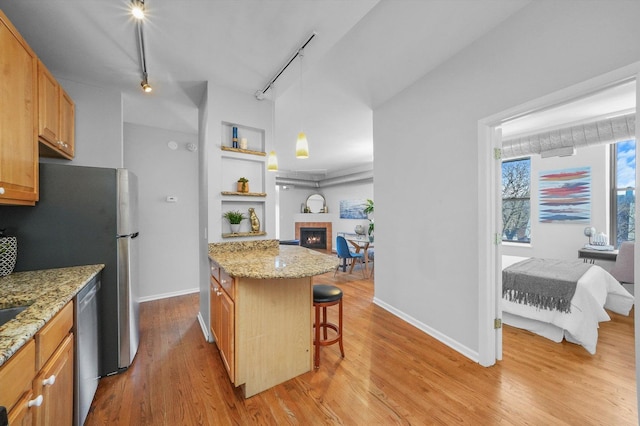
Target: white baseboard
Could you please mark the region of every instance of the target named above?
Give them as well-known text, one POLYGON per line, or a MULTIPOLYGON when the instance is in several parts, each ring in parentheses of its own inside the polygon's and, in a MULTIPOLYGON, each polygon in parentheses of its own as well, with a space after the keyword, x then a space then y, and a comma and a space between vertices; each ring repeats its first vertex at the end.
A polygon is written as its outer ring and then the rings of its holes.
POLYGON ((141 303, 150 301, 163 299, 173 297, 185 295, 200 292, 199 288, 194 288, 190 289, 187 289, 174 292, 160 294, 142 297, 138 299, 138 302, 141 303))
POLYGON ((408 315, 401 311, 374 297, 373 302, 377 305, 419 329, 425 333, 443 343, 449 347, 475 362, 479 362, 479 355, 477 351, 474 351, 456 341, 421 322, 409 315, 408 315))
POLYGON ((206 341, 211 343, 213 340, 208 330, 205 322, 200 312, 199 311, 197 317, 201 327, 204 336, 206 341))

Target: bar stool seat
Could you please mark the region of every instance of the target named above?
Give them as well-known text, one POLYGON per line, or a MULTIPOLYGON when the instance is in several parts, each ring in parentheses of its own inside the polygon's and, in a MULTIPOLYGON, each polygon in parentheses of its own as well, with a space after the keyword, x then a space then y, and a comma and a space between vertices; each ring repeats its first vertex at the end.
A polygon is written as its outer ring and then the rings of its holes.
POLYGON ((342 338, 342 313, 343 315, 342 301, 343 293, 341 289, 335 286, 322 284, 313 285, 313 303, 315 311, 314 334, 315 332, 314 344, 315 348, 314 357, 314 367, 319 369, 320 357, 319 352, 320 346, 328 346, 338 342, 339 344, 341 355, 344 359, 344 352, 342 338), (338 305, 338 325, 328 322, 327 313, 327 307, 338 305), (329 329, 335 330, 336 334, 333 338, 329 339, 327 331, 329 329), (321 338, 320 334, 321 328, 323 332, 321 338))

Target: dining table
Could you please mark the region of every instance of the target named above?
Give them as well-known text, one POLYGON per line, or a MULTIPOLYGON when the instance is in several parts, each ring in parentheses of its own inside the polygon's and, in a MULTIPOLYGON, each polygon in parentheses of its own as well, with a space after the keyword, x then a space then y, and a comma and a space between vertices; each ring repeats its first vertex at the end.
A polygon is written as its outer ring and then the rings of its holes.
MULTIPOLYGON (((354 248, 355 253, 359 253, 362 252, 364 256, 363 257, 365 274, 366 276, 368 265, 368 249, 373 247, 373 238, 365 234, 349 233, 340 232, 337 234, 344 237, 354 248)), ((343 271, 346 271, 346 263, 343 267, 343 271)))

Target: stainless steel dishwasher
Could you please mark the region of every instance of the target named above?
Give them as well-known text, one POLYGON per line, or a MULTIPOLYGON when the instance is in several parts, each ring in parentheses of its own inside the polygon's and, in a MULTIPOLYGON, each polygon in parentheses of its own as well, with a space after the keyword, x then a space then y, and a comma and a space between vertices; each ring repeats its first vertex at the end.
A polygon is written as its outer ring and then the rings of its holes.
POLYGON ((75 425, 83 425, 86 418, 98 386, 99 376, 99 347, 100 343, 99 330, 98 300, 100 292, 101 283, 99 274, 94 278, 76 295, 75 306, 76 342, 75 349, 75 390, 74 394, 75 402, 75 425))

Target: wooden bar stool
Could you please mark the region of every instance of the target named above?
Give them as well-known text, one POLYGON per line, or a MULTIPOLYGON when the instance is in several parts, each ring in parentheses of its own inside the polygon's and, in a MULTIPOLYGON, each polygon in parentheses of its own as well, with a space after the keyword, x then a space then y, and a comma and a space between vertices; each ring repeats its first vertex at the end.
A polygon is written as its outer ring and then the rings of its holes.
POLYGON ((344 353, 342 337, 342 318, 343 308, 342 301, 343 293, 341 289, 335 286, 322 284, 313 285, 313 303, 315 311, 314 334, 315 332, 314 344, 315 348, 314 359, 314 367, 319 369, 320 357, 320 346, 328 346, 339 342, 340 352, 344 359, 344 353), (338 325, 328 322, 327 317, 327 307, 338 305, 338 325), (327 329, 333 329, 337 334, 332 339, 328 339, 327 329), (323 336, 321 340, 320 334, 321 328, 323 332, 323 336), (322 309, 322 317, 321 314, 321 307, 322 309))

